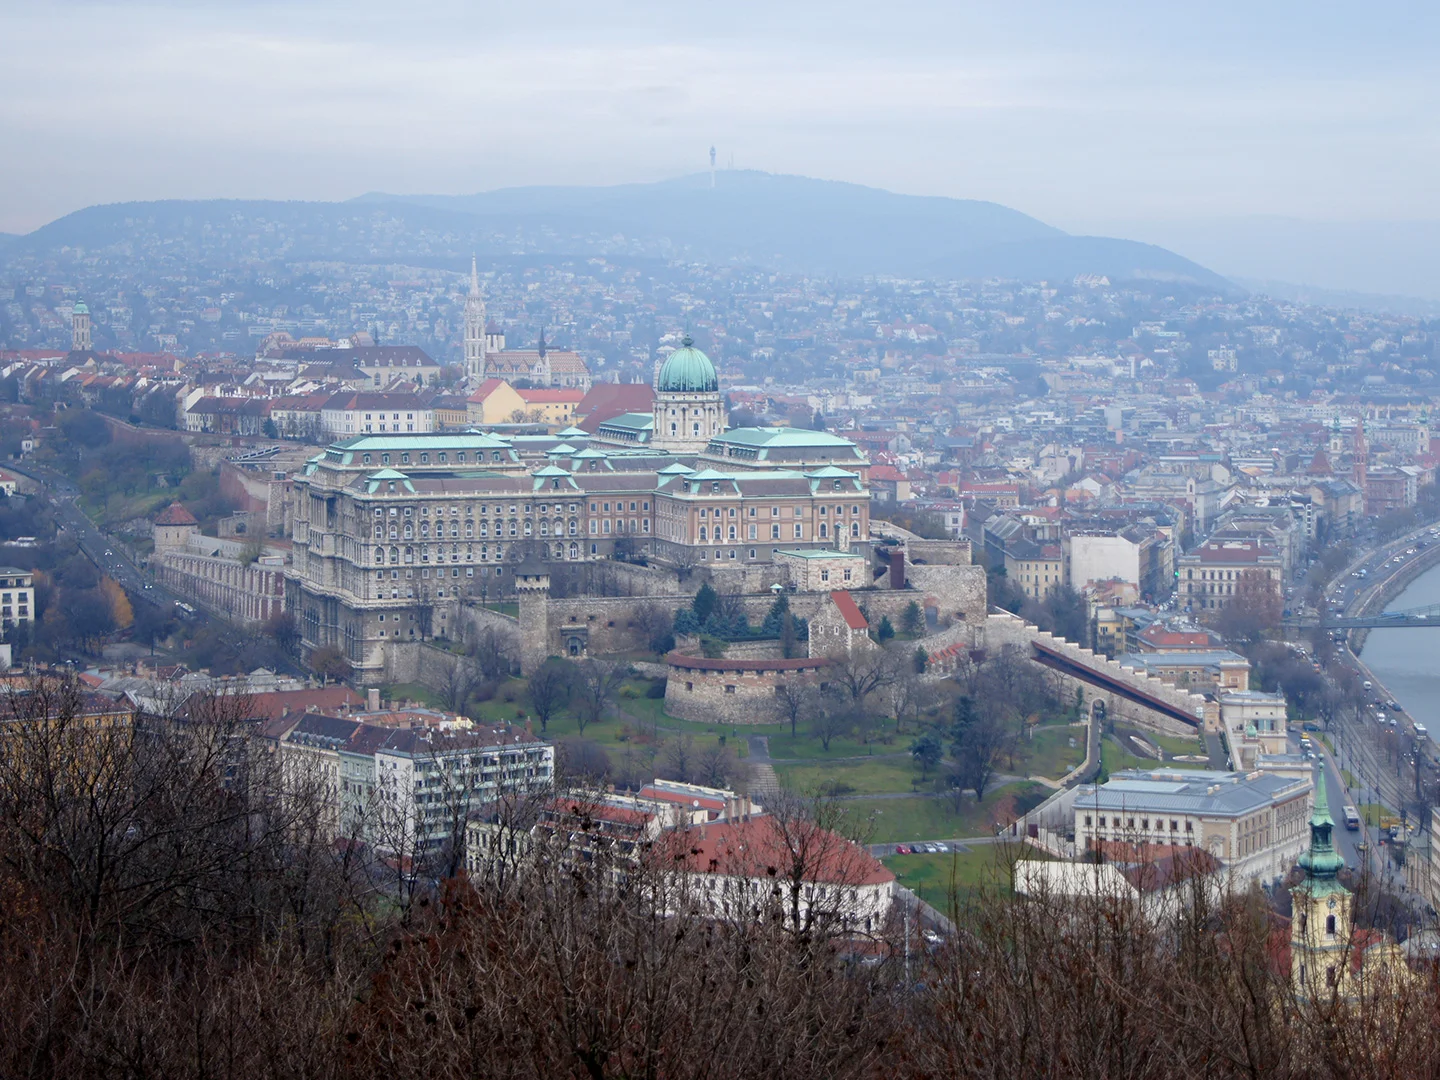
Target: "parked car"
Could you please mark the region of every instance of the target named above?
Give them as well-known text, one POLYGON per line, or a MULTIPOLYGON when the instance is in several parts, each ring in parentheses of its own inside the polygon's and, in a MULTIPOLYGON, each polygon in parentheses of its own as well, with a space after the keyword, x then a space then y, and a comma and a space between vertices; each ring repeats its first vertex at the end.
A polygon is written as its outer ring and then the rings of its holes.
POLYGON ((910 854, 911 850, 909 846, 901 844, 897 844, 895 847, 895 854, 901 855, 906 854, 910 854))

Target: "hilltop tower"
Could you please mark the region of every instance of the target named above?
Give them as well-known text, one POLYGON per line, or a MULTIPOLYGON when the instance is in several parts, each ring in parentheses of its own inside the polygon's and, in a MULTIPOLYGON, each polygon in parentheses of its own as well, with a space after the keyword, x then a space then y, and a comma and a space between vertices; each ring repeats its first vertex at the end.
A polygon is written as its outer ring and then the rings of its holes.
POLYGON ((1321 767, 1317 772, 1314 803, 1309 825, 1311 836, 1310 846, 1297 862, 1305 874, 1304 880, 1292 889, 1293 914, 1291 928, 1291 975, 1298 994, 1303 998, 1329 995, 1333 986, 1346 977, 1345 966, 1350 960, 1353 895, 1337 878, 1344 864, 1333 843, 1334 822, 1329 811, 1324 773, 1321 767))
POLYGON ((542 666, 550 654, 548 626, 548 603, 550 591, 550 578, 546 565, 532 552, 528 553, 515 569, 515 587, 518 603, 518 616, 521 644, 521 673, 528 676, 542 666))
POLYGON ((704 450, 711 439, 727 430, 727 422, 714 365, 702 351, 694 347, 692 338, 688 334, 683 338, 681 347, 672 353, 661 368, 655 384, 656 395, 653 410, 652 447, 674 453, 697 453, 704 450))
POLYGON ((466 380, 472 388, 479 385, 484 378, 486 350, 486 311, 484 299, 480 290, 476 260, 472 254, 472 269, 469 293, 465 302, 464 317, 464 344, 466 380))
POLYGON ((81 352, 91 351, 93 347, 92 342, 91 319, 88 307, 83 301, 77 301, 72 311, 72 351, 81 352))

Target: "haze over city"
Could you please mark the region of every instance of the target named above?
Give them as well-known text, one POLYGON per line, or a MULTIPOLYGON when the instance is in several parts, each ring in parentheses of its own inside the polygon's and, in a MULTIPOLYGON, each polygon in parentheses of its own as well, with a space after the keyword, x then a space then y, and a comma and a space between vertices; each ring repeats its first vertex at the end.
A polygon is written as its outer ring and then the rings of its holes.
POLYGON ((1422 253, 1433 245, 1437 136, 1436 13, 1430 5, 1216 4, 1200 19, 1187 9, 1116 3, 1084 5, 727 5, 724 12, 664 4, 418 5, 399 18, 391 5, 257 3, 225 5, 67 3, 10 9, 0 50, 9 90, 0 101, 0 133, 19 167, 0 178, 0 231, 23 232, 91 203, 170 198, 346 199, 370 190, 458 194, 532 184, 606 184, 655 180, 696 171, 712 143, 725 164, 872 185, 897 192, 993 200, 1067 230, 1158 242, 1227 274, 1362 291, 1440 296, 1422 253), (1291 259, 1274 250, 1277 235, 1304 251, 1291 259))

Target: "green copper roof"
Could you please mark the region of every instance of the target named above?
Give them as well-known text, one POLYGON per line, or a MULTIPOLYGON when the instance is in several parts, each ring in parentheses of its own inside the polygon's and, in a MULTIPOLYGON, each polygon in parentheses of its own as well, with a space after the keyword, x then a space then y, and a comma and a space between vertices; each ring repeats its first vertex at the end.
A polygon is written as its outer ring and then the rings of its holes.
POLYGON ((1311 881, 1323 881, 1333 879, 1344 864, 1342 858, 1336 851, 1333 844, 1334 822, 1329 811, 1323 766, 1318 771, 1313 810, 1310 821, 1311 841, 1308 850, 1301 855, 1298 862, 1311 881))
POLYGON ((682 341, 682 346, 669 356, 662 368, 656 386, 657 392, 718 392, 718 377, 713 364, 703 352, 693 346, 693 340, 687 334, 682 341))
POLYGON ((561 430, 556 434, 560 437, 565 438, 588 437, 589 433, 573 425, 561 430))
POLYGON ((89 314, 88 307, 83 301, 77 301, 74 306, 73 311, 74 314, 89 314))

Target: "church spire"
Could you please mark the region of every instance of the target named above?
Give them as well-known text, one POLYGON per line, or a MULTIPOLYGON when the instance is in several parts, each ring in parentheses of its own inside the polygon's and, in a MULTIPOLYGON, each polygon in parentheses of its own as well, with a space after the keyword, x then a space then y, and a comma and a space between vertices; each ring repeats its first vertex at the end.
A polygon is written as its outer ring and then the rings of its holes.
POLYGON ((1333 879, 1344 864, 1342 858, 1335 849, 1333 841, 1334 822, 1329 810, 1324 770, 1322 765, 1317 770, 1314 804, 1310 821, 1311 840, 1308 850, 1301 855, 1298 861, 1300 866, 1311 880, 1333 879))
POLYGON ((472 253, 472 266, 470 288, 469 296, 479 296, 480 294, 476 256, 472 253))

